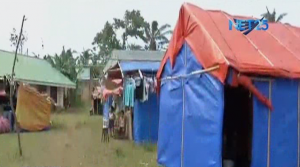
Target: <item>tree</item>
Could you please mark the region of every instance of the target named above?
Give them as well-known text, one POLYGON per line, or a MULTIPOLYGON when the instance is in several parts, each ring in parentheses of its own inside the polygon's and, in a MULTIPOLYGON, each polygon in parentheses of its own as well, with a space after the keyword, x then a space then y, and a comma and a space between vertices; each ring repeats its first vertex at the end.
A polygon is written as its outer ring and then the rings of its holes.
POLYGON ((123 20, 115 18, 114 19, 114 24, 113 24, 115 29, 123 29, 122 40, 122 49, 127 49, 130 45, 127 43, 128 37, 141 38, 143 35, 144 31, 143 31, 145 24, 146 23, 139 10, 134 10, 130 11, 126 10, 125 13, 123 20))
POLYGON ((94 47, 92 51, 93 55, 91 59, 93 65, 101 64, 105 64, 108 60, 109 56, 114 49, 123 50, 129 49, 130 50, 155 50, 159 49, 160 50, 164 49, 165 45, 169 43, 167 36, 173 32, 169 29, 170 25, 166 24, 160 27, 158 27, 157 21, 153 21, 151 25, 145 21, 141 14, 139 10, 134 10, 130 11, 126 10, 125 14, 123 19, 119 19, 115 18, 113 24, 106 22, 105 26, 94 38, 93 43, 94 47), (140 44, 128 43, 129 37, 134 37, 132 38, 140 39, 147 44, 144 49, 140 44), (120 41, 116 35, 118 30, 123 30, 122 35, 120 41))
POLYGON ((109 56, 113 49, 121 49, 120 41, 117 38, 117 36, 112 24, 111 24, 108 22, 107 21, 102 31, 96 34, 96 36, 94 39, 92 44, 98 46, 96 47, 100 50, 99 51, 98 53, 94 55, 94 61, 94 62, 98 62, 95 59, 96 58, 102 63, 100 64, 105 64, 109 56))
POLYGON ((146 23, 145 27, 144 28, 145 36, 142 36, 141 38, 147 45, 146 44, 146 49, 153 50, 161 49, 165 46, 164 45, 169 43, 169 39, 165 36, 171 34, 172 34, 172 30, 169 30, 171 26, 169 24, 165 24, 160 27, 159 26, 157 21, 153 21, 151 25, 151 28, 149 23, 146 23), (159 46, 159 47, 157 46, 158 44, 159 46))
POLYGON ((129 47, 128 45, 129 50, 143 50, 142 46, 135 44, 129 44, 129 47))
POLYGON ((92 56, 93 56, 90 49, 86 49, 88 50, 85 50, 81 53, 79 57, 78 62, 77 64, 80 65, 87 66, 89 65, 91 60, 92 60, 92 56))
POLYGON ((63 74, 66 76, 71 80, 75 82, 77 78, 76 63, 77 59, 75 59, 72 54, 77 52, 70 50, 69 48, 66 52, 63 46, 63 49, 60 55, 56 54, 53 56, 48 55, 43 58, 48 61, 52 66, 58 70, 63 74))
POLYGON ((280 22, 287 14, 288 13, 284 13, 280 14, 276 19, 276 12, 274 8, 273 13, 270 13, 268 9, 268 7, 265 8, 267 8, 267 12, 261 15, 262 16, 268 20, 270 22, 280 22))
MULTIPOLYGON (((18 38, 19 40, 19 35, 16 30, 17 29, 13 28, 13 32, 10 35, 11 46, 15 48, 17 46, 18 38)), ((19 44, 20 46, 18 50, 22 55, 23 53, 23 47, 25 43, 28 39, 28 37, 25 31, 24 33, 22 33, 20 40, 20 44, 19 44)))

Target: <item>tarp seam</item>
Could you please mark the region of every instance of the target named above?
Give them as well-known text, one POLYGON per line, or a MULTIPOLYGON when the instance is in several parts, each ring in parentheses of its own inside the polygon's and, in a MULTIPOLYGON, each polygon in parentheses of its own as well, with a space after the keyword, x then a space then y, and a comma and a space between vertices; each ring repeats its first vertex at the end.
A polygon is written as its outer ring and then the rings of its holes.
POLYGON ((281 45, 293 55, 296 59, 300 60, 295 54, 293 51, 292 51, 287 47, 285 46, 287 45, 285 45, 276 37, 269 31, 265 31, 270 35, 281 45))
POLYGON ((298 38, 300 38, 300 36, 293 31, 295 30, 291 30, 291 29, 286 26, 288 25, 283 24, 283 26, 291 32, 292 32, 292 34, 298 38))
POLYGON ((211 41, 212 41, 214 45, 218 50, 224 59, 227 65, 230 65, 229 61, 227 59, 219 47, 211 36, 203 26, 201 23, 196 17, 193 13, 192 11, 191 13, 189 6, 187 5, 185 5, 186 8, 189 12, 191 16, 196 21, 200 27, 204 32, 207 36, 209 36, 211 41))
MULTIPOLYGON (((253 42, 252 40, 251 40, 246 36, 242 34, 241 35, 247 39, 250 44, 252 44, 253 47, 258 51, 261 56, 265 58, 265 61, 266 59, 268 63, 272 66, 274 66, 272 62, 267 58, 268 57, 264 55, 253 42)), ((233 24, 234 22, 234 21, 230 19, 227 15, 225 15, 228 19, 232 21, 233 24)))
MULTIPOLYGON (((233 54, 233 56, 234 56, 236 60, 238 60, 235 54, 232 49, 229 45, 228 43, 222 34, 219 28, 211 16, 209 12, 208 13, 209 17, 210 17, 214 24, 217 29, 218 29, 219 33, 223 40, 226 44, 233 54)), ((228 18, 228 17, 222 10, 221 12, 224 16, 228 18)))

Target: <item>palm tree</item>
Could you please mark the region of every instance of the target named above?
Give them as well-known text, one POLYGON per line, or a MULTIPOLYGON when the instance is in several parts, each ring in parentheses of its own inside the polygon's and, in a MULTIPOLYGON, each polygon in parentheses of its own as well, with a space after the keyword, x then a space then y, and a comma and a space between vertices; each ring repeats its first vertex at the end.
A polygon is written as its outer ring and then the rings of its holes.
POLYGON ((77 77, 76 66, 77 57, 75 60, 72 53, 76 53, 70 49, 66 51, 65 50, 63 46, 63 50, 60 55, 56 54, 54 56, 50 56, 50 55, 44 57, 44 59, 48 61, 52 66, 58 70, 63 74, 73 81, 76 81, 77 77))
POLYGON ((276 12, 274 8, 273 13, 270 13, 268 9, 268 7, 265 8, 267 8, 267 12, 261 15, 262 16, 268 20, 270 22, 280 22, 287 14, 288 13, 283 13, 279 15, 279 18, 278 16, 276 20, 276 12))
POLYGON ((89 48, 88 50, 84 50, 81 54, 78 60, 78 64, 80 65, 87 66, 90 64, 90 60, 92 60, 92 54, 89 52, 91 51, 89 48))
POLYGON ((172 32, 171 30, 167 30, 171 27, 169 24, 162 25, 161 27, 158 27, 158 23, 157 21, 153 21, 151 25, 151 28, 149 23, 145 23, 144 29, 145 33, 144 31, 145 36, 141 36, 141 39, 147 44, 145 48, 146 49, 153 50, 157 50, 157 44, 159 44, 159 46, 162 46, 169 43, 169 39, 165 36, 173 33, 172 32))

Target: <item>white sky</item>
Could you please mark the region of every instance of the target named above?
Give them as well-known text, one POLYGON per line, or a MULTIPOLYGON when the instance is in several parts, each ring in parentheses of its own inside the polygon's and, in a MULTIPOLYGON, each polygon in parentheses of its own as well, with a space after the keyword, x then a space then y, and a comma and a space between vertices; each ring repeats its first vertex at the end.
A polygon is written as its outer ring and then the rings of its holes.
POLYGON ((231 14, 244 15, 259 17, 262 13, 266 12, 266 5, 272 13, 274 7, 278 14, 287 12, 288 14, 283 21, 300 27, 300 1, 298 0, 215 0, 190 0, 186 1, 182 0, 25 0, 0 0, 0 49, 11 51, 14 49, 10 46, 10 33, 14 27, 19 31, 24 13, 28 19, 25 23, 24 28, 28 35, 28 40, 24 47, 23 51, 28 48, 30 56, 34 52, 42 55, 49 54, 60 53, 64 44, 66 49, 71 48, 80 52, 84 49, 92 48, 91 44, 95 36, 103 27, 106 21, 112 22, 114 17, 122 18, 126 10, 136 9, 141 11, 142 16, 149 22, 157 20, 159 24, 163 24, 167 23, 174 27, 178 17, 180 6, 185 2, 190 2, 195 4, 204 9, 216 9, 223 10, 231 14), (44 43, 44 49, 42 49, 42 39, 44 43))

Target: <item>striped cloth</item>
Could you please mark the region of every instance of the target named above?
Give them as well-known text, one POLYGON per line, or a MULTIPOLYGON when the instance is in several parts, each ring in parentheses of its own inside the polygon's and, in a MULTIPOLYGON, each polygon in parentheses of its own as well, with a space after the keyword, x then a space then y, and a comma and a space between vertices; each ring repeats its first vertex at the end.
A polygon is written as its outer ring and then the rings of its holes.
POLYGON ((11 132, 10 131, 10 125, 9 120, 8 120, 5 118, 1 116, 0 117, 0 134, 5 133, 11 132))

